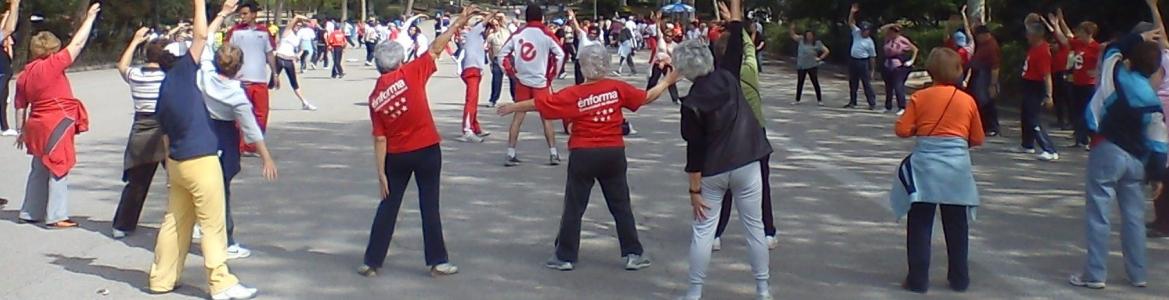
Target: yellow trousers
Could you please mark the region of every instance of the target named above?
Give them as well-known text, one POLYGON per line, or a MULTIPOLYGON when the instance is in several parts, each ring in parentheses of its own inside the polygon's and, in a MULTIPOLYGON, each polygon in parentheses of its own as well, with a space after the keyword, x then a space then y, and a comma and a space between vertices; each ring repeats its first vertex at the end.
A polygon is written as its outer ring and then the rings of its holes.
POLYGON ((154 261, 150 271, 149 280, 150 291, 165 292, 171 291, 180 278, 191 243, 193 227, 197 220, 202 230, 201 246, 210 293, 216 294, 238 284, 238 279, 231 274, 226 263, 227 245, 225 226, 225 194, 222 170, 217 157, 212 155, 181 161, 168 159, 166 165, 170 184, 168 209, 158 233, 154 261))

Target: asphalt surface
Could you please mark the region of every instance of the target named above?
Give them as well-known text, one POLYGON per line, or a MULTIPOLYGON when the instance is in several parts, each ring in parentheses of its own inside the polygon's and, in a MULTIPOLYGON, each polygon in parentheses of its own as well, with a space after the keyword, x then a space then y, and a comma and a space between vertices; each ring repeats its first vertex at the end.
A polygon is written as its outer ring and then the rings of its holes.
MULTIPOLYGON (((450 258, 462 268, 458 275, 431 279, 423 263, 420 221, 414 187, 407 194, 382 276, 364 279, 353 272, 361 262, 378 196, 366 101, 377 74, 358 62, 346 62, 347 78, 332 80, 324 69, 301 75, 305 93, 321 110, 303 111, 290 90, 274 91, 267 141, 279 164, 281 179, 270 184, 260 178, 258 159, 247 159, 232 189, 238 240, 254 251, 251 258, 229 261, 232 271, 268 299, 671 299, 685 292, 691 219, 677 107, 663 99, 628 115, 639 133, 626 139, 632 199, 640 237, 654 266, 638 272, 623 271, 612 221, 598 188, 584 219, 580 263, 574 272, 547 271, 541 264, 551 255, 562 208, 565 168, 541 165, 547 151, 534 117, 526 123, 518 152, 530 162, 515 168, 503 168, 507 119, 494 116, 492 109, 480 108, 480 122, 492 134, 484 144, 457 143, 464 86, 447 56, 428 86, 434 116, 443 138, 442 216, 450 258)), ((939 224, 935 229, 932 289, 926 297, 902 291, 898 286, 905 273, 904 221, 896 221, 886 206, 895 166, 913 144, 893 136, 894 115, 836 108, 846 103, 847 84, 839 74, 823 74, 826 108, 810 104, 792 105, 796 72, 779 62, 767 66, 761 78, 769 136, 774 148, 771 181, 780 246, 771 252, 771 287, 776 299, 1163 299, 1169 292, 1169 240, 1149 241, 1150 288, 1128 287, 1119 253, 1119 237, 1114 235, 1108 289, 1090 290, 1068 286, 1066 277, 1079 270, 1083 261, 1083 180, 1086 152, 1065 148, 1061 162, 1042 163, 1030 156, 1005 152, 1018 141, 1017 118, 1004 112, 1004 134, 972 153, 983 203, 971 230, 971 287, 967 293, 950 292, 945 283, 945 251, 939 224)), ((182 288, 167 296, 144 293, 157 228, 166 207, 165 172, 158 171, 137 232, 122 241, 110 238, 110 222, 120 197, 122 156, 133 113, 127 87, 112 69, 70 74, 74 91, 89 107, 93 130, 78 137, 79 163, 70 176, 70 213, 81 225, 79 229, 55 230, 17 222, 30 157, 9 146, 14 138, 0 138, 0 196, 12 200, 0 214, 0 299, 190 299, 207 297, 200 256, 189 256, 182 288)), ((736 216, 712 262, 705 294, 710 299, 751 299, 753 288, 741 226, 736 216)), ((487 104, 489 74, 481 87, 481 103, 487 104)), ((646 84, 643 75, 623 77, 638 86, 646 84)), ((1057 132, 1056 142, 1067 145, 1067 132, 1057 132)), ((565 135, 557 135, 559 149, 566 153, 565 135)), ((364 57, 364 50, 350 50, 347 58, 364 57)), ((571 75, 556 86, 571 84, 571 75)))

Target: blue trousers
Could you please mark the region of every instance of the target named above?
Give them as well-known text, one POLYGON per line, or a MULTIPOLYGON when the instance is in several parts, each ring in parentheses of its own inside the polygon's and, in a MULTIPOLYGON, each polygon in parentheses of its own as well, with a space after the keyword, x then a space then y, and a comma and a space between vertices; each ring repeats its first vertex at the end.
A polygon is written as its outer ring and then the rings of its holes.
POLYGON ((876 96, 871 83, 871 67, 869 59, 856 59, 854 58, 849 61, 849 82, 850 100, 849 105, 853 106, 857 105, 857 93, 858 87, 863 86, 868 104, 871 108, 876 106, 875 98, 876 96))
MULTIPOLYGON (((493 60, 491 63, 491 72, 492 76, 491 83, 491 95, 488 101, 493 105, 497 103, 502 91, 502 85, 505 75, 503 69, 498 62, 493 60)), ((509 79, 510 90, 510 94, 514 100, 515 94, 515 81, 509 79)))
POLYGON ((1043 82, 1024 80, 1022 82, 1023 95, 1021 121, 1022 125, 1021 142, 1022 147, 1028 149, 1032 149, 1038 144, 1042 151, 1053 153, 1058 153, 1045 127, 1041 121, 1042 104, 1044 100, 1046 89, 1043 82))
POLYGON ((885 83, 885 106, 886 110, 893 110, 893 99, 896 98, 898 109, 905 109, 906 105, 906 88, 905 83, 912 68, 901 66, 903 67, 887 68, 883 68, 884 70, 882 76, 885 83))
POLYGON ((1107 277, 1107 261, 1109 254, 1109 240, 1111 227, 1108 219, 1111 203, 1115 199, 1119 206, 1122 225, 1121 230, 1122 248, 1127 274, 1131 282, 1145 282, 1147 277, 1146 264, 1146 229, 1144 221, 1146 200, 1142 187, 1145 176, 1143 163, 1116 145, 1106 140, 1094 147, 1089 155, 1085 186, 1085 224, 1087 256, 1082 276, 1085 281, 1094 282, 1104 282, 1107 277))

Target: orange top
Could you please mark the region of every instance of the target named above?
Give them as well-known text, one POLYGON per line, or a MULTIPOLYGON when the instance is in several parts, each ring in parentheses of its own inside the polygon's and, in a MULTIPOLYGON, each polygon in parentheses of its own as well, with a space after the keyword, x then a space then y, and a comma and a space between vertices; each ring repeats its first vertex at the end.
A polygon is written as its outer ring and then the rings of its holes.
POLYGON ((981 122, 977 105, 972 96, 951 85, 937 85, 918 91, 911 95, 910 100, 904 113, 896 122, 895 131, 898 136, 904 138, 915 136, 948 136, 966 138, 971 147, 979 146, 984 142, 985 136, 981 122), (953 101, 947 108, 948 101, 953 101))

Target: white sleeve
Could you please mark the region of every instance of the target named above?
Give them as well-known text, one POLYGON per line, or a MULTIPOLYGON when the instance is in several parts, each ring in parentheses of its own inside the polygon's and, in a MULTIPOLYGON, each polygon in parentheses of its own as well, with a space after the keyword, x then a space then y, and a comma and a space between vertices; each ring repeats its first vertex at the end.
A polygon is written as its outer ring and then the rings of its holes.
POLYGON ((564 66, 566 58, 566 55, 562 47, 558 44, 551 37, 547 40, 550 45, 552 55, 554 55, 555 60, 555 64, 553 67, 553 74, 559 74, 560 71, 564 66))

